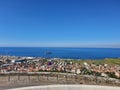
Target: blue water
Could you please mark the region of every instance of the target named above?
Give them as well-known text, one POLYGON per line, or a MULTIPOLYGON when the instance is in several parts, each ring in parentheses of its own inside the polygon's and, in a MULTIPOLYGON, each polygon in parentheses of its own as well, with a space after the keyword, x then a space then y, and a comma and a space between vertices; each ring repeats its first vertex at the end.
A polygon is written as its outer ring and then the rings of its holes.
POLYGON ((38 57, 53 58, 65 58, 80 59, 97 59, 112 58, 120 58, 120 48, 53 48, 49 47, 51 48, 47 47, 0 47, 0 55, 5 55, 20 56, 31 56, 38 57), (52 54, 46 54, 46 52, 52 52, 52 54))

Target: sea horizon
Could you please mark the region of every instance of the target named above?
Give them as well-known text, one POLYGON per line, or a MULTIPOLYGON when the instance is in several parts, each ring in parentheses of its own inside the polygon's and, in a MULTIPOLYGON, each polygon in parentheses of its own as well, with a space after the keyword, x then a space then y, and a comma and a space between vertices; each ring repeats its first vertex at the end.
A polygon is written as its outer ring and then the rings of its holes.
POLYGON ((88 48, 83 47, 85 48, 81 47, 0 47, 0 55, 18 56, 22 56, 35 57, 50 58, 54 58, 69 59, 95 59, 100 60, 98 59, 113 58, 120 58, 120 48, 92 48, 88 47, 90 48, 86 47, 88 48), (45 53, 47 52, 50 52, 50 54, 45 53))
POLYGON ((120 47, 80 47, 82 46, 78 47, 74 46, 73 47, 69 46, 0 46, 0 48, 15 48, 13 47, 20 48, 108 48, 113 49, 111 48, 115 49, 113 48, 120 49, 120 47))

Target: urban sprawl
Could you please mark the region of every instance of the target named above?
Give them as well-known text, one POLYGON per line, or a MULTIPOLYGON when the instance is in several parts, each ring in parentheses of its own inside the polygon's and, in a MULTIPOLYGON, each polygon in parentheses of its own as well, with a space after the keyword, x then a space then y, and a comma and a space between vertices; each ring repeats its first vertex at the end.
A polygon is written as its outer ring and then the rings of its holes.
POLYGON ((49 59, 37 57, 27 57, 11 56, 0 56, 0 73, 20 73, 37 72, 53 72, 70 73, 86 75, 91 75, 103 77, 108 77, 113 78, 120 79, 120 66, 116 64, 114 65, 109 65, 105 63, 103 64, 87 63, 84 59, 84 62, 82 63, 74 62, 74 60, 66 60, 57 58, 53 58, 49 59))

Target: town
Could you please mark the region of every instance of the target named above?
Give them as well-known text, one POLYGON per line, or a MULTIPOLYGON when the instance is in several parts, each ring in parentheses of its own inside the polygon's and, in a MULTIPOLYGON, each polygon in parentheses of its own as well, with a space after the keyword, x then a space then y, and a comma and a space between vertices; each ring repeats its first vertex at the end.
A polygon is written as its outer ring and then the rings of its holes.
POLYGON ((103 77, 108 77, 113 78, 120 79, 120 66, 118 64, 110 65, 106 63, 102 64, 98 64, 94 63, 93 62, 89 63, 85 60, 84 59, 81 63, 80 61, 82 60, 80 60, 76 62, 74 61, 76 60, 66 60, 58 58, 52 58, 48 59, 39 57, 29 57, 13 56, 0 56, 0 73, 20 73, 37 72, 53 72, 70 73, 86 75, 91 75, 103 77))

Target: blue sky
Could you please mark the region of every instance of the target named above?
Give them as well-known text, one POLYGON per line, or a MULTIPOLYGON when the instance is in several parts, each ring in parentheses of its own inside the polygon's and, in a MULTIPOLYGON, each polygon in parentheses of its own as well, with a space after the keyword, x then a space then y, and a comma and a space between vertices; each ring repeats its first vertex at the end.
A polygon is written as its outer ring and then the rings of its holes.
POLYGON ((120 1, 118 0, 0 0, 0 46, 35 46, 66 47, 120 47, 120 1))

